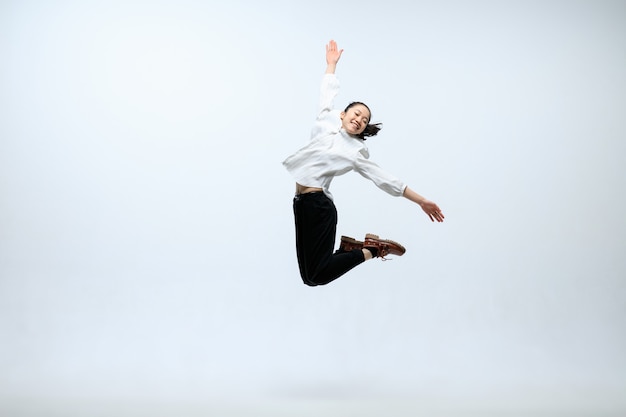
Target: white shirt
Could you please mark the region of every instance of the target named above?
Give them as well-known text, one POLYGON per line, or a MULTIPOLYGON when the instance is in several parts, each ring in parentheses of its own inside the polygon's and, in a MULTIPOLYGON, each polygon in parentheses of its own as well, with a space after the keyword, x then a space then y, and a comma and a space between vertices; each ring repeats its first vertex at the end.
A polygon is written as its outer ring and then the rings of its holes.
POLYGON ((381 189, 393 196, 402 196, 406 186, 401 180, 386 172, 373 162, 369 160, 369 152, 363 140, 347 133, 342 127, 340 115, 341 111, 333 108, 334 100, 339 90, 339 82, 335 74, 325 74, 322 81, 320 104, 320 110, 311 133, 311 139, 308 144, 284 160, 283 164, 299 184, 308 187, 322 188, 324 193, 332 200, 332 195, 329 188, 333 178, 353 170, 371 181, 381 189))

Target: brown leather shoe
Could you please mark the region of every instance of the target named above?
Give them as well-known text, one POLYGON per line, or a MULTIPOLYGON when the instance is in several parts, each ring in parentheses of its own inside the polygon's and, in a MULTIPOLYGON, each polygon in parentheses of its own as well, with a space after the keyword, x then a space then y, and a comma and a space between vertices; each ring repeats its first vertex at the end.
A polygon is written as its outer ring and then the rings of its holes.
POLYGON ((363 247, 363 242, 347 236, 341 236, 340 250, 348 252, 353 250, 356 249, 362 249, 363 247))
POLYGON ((378 235, 370 234, 366 234, 365 239, 362 246, 366 249, 370 247, 377 249, 377 257, 384 258, 390 254, 398 256, 402 256, 406 251, 406 250, 403 246, 396 242, 391 240, 386 240, 380 239, 378 235))

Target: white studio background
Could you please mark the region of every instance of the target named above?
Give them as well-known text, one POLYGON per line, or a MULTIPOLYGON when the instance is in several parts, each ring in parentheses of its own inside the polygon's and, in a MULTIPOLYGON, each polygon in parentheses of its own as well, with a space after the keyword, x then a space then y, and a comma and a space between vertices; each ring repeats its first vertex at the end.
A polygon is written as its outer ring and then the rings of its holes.
POLYGON ((626 4, 619 1, 298 2, 138 1, 98 2, 25 0, 0 2, 0 410, 3 415, 249 415, 253 416, 440 415, 621 415, 626 409, 626 219, 626 4), (325 67, 324 44, 334 38, 345 51, 337 72, 343 86, 337 104, 362 99, 385 128, 368 143, 373 160, 440 205, 448 219, 435 225, 408 200, 392 198, 354 173, 337 179, 332 189, 339 212, 339 233, 359 237, 370 231, 404 243, 408 254, 390 262, 370 261, 328 286, 310 289, 302 284, 297 271, 291 204, 293 183, 280 162, 305 142, 315 115, 319 82, 325 67))

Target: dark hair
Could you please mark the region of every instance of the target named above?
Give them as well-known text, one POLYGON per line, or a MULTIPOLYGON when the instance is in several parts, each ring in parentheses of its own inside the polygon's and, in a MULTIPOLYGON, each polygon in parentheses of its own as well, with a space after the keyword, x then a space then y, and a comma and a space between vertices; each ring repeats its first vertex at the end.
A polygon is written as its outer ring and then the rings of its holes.
MULTIPOLYGON (((382 123, 374 123, 372 124, 368 123, 363 132, 356 136, 365 141, 367 137, 375 136, 382 128, 382 123)), ((367 108, 370 113, 370 121, 371 119, 371 111, 369 107, 365 103, 356 101, 358 102, 352 102, 345 108, 344 112, 346 112, 352 107, 358 105, 362 105, 367 108)))

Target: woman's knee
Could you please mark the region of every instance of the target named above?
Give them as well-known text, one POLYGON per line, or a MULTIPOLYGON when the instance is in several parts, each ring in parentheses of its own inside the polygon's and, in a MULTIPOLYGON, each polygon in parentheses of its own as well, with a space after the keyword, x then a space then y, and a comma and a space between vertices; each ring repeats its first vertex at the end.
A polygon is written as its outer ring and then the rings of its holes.
POLYGON ((329 281, 323 277, 318 274, 314 274, 309 276, 307 275, 303 275, 302 278, 304 284, 308 286, 313 287, 327 284, 329 281))

